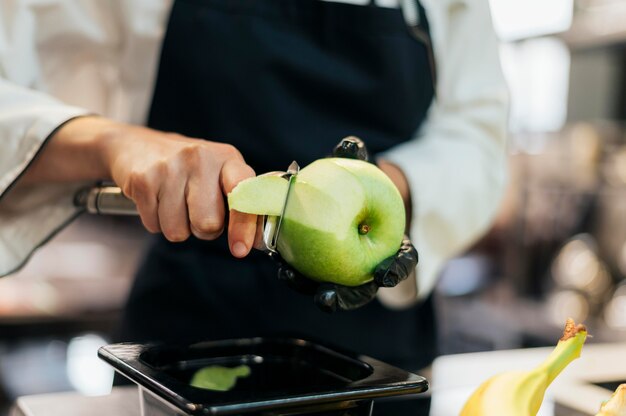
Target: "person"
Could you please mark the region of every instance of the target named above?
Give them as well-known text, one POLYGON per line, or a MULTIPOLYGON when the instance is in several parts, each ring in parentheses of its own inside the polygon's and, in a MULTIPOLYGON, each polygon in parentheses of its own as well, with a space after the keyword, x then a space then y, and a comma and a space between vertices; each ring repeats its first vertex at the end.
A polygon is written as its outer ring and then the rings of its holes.
POLYGON ((486 230, 496 210, 505 182, 505 143, 507 96, 486 0, 377 0, 196 0, 53 1, 41 4, 18 0, 0 6, 0 276, 18 269, 33 251, 79 214, 72 199, 79 188, 100 179, 114 180, 136 204, 146 230, 158 234, 139 269, 126 307, 120 338, 127 341, 178 341, 189 338, 215 339, 295 332, 364 353, 413 371, 429 364, 436 351, 431 293, 439 270, 447 258, 461 251, 486 230), (348 312, 327 314, 276 278, 276 264, 254 247, 257 217, 224 210, 224 196, 241 180, 265 171, 284 170, 294 158, 302 166, 329 154, 340 138, 351 135, 363 138, 373 159, 400 189, 409 215, 411 238, 420 254, 420 265, 410 278, 393 288, 380 289, 371 303, 348 312))

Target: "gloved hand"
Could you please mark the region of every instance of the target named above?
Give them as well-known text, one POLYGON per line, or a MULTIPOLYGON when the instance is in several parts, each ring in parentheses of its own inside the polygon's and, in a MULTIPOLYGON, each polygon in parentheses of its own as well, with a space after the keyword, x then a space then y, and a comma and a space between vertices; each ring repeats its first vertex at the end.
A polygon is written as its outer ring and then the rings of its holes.
MULTIPOLYGON (((352 287, 330 283, 319 283, 303 276, 284 261, 278 253, 269 254, 278 263, 278 278, 296 291, 313 296, 315 304, 324 311, 331 313, 337 310, 352 310, 363 306, 373 300, 380 287, 394 287, 409 276, 418 263, 418 253, 406 234, 396 255, 384 260, 376 267, 372 281, 359 286, 352 287)), ((333 149, 333 157, 342 157, 369 161, 369 155, 363 142, 355 137, 346 137, 333 149)))

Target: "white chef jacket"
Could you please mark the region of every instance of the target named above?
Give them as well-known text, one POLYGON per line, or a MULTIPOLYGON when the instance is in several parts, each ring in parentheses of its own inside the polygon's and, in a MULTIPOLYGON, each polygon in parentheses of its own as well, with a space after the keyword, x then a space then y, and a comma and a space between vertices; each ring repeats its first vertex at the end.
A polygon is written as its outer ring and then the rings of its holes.
MULTIPOLYGON (((145 124, 156 76, 160 49, 172 0, 13 0, 0 2, 0 276, 8 274, 23 265, 32 252, 77 215, 72 199, 81 183, 46 184, 13 186, 58 126, 76 116, 93 113, 129 123, 145 124)), ((392 148, 381 156, 399 166, 408 178, 413 202, 411 237, 420 254, 417 278, 420 297, 428 295, 445 260, 465 249, 487 229, 495 214, 505 183, 505 139, 508 95, 499 64, 497 41, 493 31, 487 0, 422 0, 429 19, 437 67, 437 94, 425 122, 412 140, 392 148)), ((392 6, 397 0, 379 0, 379 5, 392 6)), ((352 3, 365 3, 369 0, 337 0, 352 3)))

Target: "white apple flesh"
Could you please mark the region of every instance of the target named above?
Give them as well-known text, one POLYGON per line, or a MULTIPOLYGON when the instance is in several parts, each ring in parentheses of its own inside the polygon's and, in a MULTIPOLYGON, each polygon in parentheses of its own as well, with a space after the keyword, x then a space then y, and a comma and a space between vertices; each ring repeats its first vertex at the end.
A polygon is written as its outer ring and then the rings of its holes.
MULTIPOLYGON (((315 161, 300 171, 290 191, 276 248, 283 258, 300 273, 315 280, 355 286, 372 280, 375 268, 382 260, 396 253, 401 243, 405 228, 405 214, 403 201, 393 182, 376 166, 363 161, 343 158, 328 158, 315 161)), ((277 177, 257 177, 241 182, 228 196, 229 207, 238 211, 262 215, 279 215, 285 197, 286 187, 276 181, 277 177)))

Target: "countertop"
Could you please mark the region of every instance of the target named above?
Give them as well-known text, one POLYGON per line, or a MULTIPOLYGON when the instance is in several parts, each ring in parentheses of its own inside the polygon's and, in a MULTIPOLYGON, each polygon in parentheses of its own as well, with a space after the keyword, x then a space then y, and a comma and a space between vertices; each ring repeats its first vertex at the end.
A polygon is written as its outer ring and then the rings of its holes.
POLYGON ((94 397, 87 397, 75 392, 71 392, 35 395, 20 397, 11 410, 10 416, 86 416, 140 416, 138 389, 134 386, 114 387, 110 395, 94 397))
MULTIPOLYGON (((549 389, 539 416, 584 416, 595 415, 602 401, 610 397, 611 391, 591 383, 597 382, 626 381, 626 343, 585 345, 581 357, 566 368, 549 389)), ((502 371, 532 368, 544 360, 553 348, 534 348, 529 349, 498 351, 444 356, 437 358, 433 364, 431 386, 432 399, 431 416, 450 416, 457 415, 471 392, 489 377, 502 371)), ((73 392, 27 396, 19 398, 12 410, 11 416, 77 416, 81 415, 98 416, 112 415, 123 416, 136 416, 140 415, 138 393, 136 387, 115 387, 110 395, 97 397, 85 397, 73 392)))

